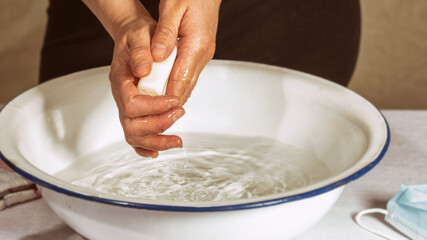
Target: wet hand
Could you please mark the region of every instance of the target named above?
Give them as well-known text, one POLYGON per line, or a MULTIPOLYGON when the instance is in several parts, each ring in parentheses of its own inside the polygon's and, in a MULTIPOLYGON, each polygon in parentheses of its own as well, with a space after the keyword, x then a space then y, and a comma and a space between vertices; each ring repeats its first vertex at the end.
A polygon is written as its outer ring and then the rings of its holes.
POLYGON ((186 102, 195 86, 198 78, 203 69, 212 58, 215 51, 215 42, 218 20, 220 0, 183 0, 179 1, 165 0, 161 0, 159 7, 159 20, 152 39, 151 46, 151 54, 154 61, 162 61, 168 57, 176 44, 176 40, 179 36, 177 58, 171 72, 167 89, 165 94, 179 97, 180 107, 186 102))
POLYGON ((123 128, 126 140, 135 150, 140 156, 154 157, 158 157, 158 151, 179 147, 182 147, 182 141, 178 136, 162 135, 161 133, 167 129, 178 119, 184 115, 184 109, 180 106, 180 99, 175 96, 157 96, 155 97, 138 94, 137 84, 140 78, 146 76, 150 73, 152 62, 150 44, 153 33, 157 23, 148 15, 132 19, 127 19, 120 24, 120 28, 114 34, 115 47, 109 76, 113 95, 117 105, 121 124, 123 128))

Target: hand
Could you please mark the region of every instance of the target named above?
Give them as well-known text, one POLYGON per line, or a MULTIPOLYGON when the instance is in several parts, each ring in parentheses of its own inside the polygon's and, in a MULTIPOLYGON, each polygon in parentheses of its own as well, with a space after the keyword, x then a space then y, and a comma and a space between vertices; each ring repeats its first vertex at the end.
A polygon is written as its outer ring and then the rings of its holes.
POLYGON ((151 37, 157 23, 148 15, 132 19, 127 19, 120 24, 119 30, 113 31, 117 34, 114 38, 115 42, 115 46, 112 63, 111 64, 110 79, 113 95, 117 104, 120 119, 124 132, 126 140, 135 150, 140 156, 157 157, 159 151, 177 147, 182 147, 182 140, 177 136, 160 135, 167 129, 179 118, 184 114, 184 109, 179 107, 180 101, 178 97, 172 96, 160 96, 154 97, 143 95, 139 95, 136 85, 141 77, 147 76, 150 72, 152 61, 150 46, 151 37))
POLYGON ((176 147, 182 147, 182 140, 177 136, 171 136, 159 135, 184 114, 184 109, 180 107, 186 102, 192 91, 202 70, 213 56, 215 49, 215 41, 220 0, 184 0, 180 1, 162 0, 159 7, 160 18, 157 27, 155 22, 139 1, 133 0, 120 1, 110 0, 103 1, 93 0, 83 0, 101 22, 114 40, 115 46, 111 67, 110 78, 113 95, 118 107, 120 119, 127 141, 139 155, 157 157, 158 151, 176 147), (179 35, 177 58, 173 67, 165 96, 156 97, 144 96, 139 95, 136 86, 139 78, 146 76, 150 73, 152 61, 161 61, 168 57, 174 48, 179 35))
POLYGON ((159 7, 159 20, 152 39, 151 48, 152 58, 156 61, 162 61, 170 55, 176 43, 176 40, 179 36, 177 58, 171 72, 167 89, 166 94, 176 96, 180 98, 180 107, 186 102, 195 86, 200 73, 213 56, 215 51, 215 43, 218 19, 220 0, 183 0, 179 1, 167 0, 161 0, 159 7))

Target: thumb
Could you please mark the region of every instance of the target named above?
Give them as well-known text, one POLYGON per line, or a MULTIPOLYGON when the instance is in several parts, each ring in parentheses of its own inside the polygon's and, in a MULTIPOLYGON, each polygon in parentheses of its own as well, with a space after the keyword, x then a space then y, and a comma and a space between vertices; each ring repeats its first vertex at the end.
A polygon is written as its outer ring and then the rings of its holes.
POLYGON ((171 1, 162 1, 159 6, 159 18, 157 26, 152 39, 151 46, 151 53, 154 61, 159 62, 164 61, 172 52, 176 45, 178 34, 179 27, 183 13, 182 8, 177 8, 168 3, 171 1))
POLYGON ((149 75, 151 70, 153 59, 151 55, 150 43, 150 39, 151 35, 148 31, 137 31, 139 30, 131 32, 128 36, 127 41, 129 48, 130 66, 134 75, 137 77, 141 78, 149 75))

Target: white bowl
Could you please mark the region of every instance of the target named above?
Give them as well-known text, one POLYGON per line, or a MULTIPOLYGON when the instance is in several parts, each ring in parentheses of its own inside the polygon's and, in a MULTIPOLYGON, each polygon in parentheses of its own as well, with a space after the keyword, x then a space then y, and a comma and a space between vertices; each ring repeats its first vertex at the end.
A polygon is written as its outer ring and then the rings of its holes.
POLYGON ((282 193, 253 199, 200 203, 169 203, 125 198, 97 192, 73 185, 53 175, 70 165, 77 157, 91 152, 118 141, 124 141, 108 79, 109 66, 71 74, 40 85, 22 94, 5 106, 0 115, 0 144, 1 158, 19 173, 38 184, 45 199, 53 210, 69 225, 84 236, 91 239, 247 239, 289 239, 301 233, 321 219, 333 205, 341 193, 345 184, 360 177, 375 166, 385 154, 389 141, 388 125, 380 112, 370 103, 350 90, 320 78, 291 70, 258 64, 227 61, 211 61, 202 74, 190 100, 186 105, 186 116, 178 121, 170 130, 177 133, 190 132, 218 133, 245 136, 264 136, 291 144, 312 153, 329 168, 331 175, 327 178, 309 185, 282 193))

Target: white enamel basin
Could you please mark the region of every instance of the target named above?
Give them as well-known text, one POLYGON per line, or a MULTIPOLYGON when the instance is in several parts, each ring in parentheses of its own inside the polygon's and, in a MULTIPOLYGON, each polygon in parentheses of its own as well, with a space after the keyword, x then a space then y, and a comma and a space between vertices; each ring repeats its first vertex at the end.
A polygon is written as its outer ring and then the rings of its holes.
POLYGON ((185 105, 186 115, 169 130, 178 134, 184 131, 227 134, 246 136, 264 136, 291 144, 312 153, 329 168, 331 175, 327 178, 304 187, 282 193, 253 199, 200 203, 182 203, 178 204, 126 198, 97 192, 73 185, 54 175, 70 165, 77 157, 91 152, 118 141, 124 141, 116 107, 110 92, 108 77, 109 67, 103 67, 71 74, 45 83, 22 94, 6 105, 0 113, 0 144, 1 158, 21 174, 38 184, 45 199, 51 207, 67 224, 86 237, 92 239, 246 239, 289 239, 303 232, 322 218, 333 205, 341 193, 345 184, 358 178, 375 166, 385 154, 389 141, 388 126, 382 114, 370 103, 350 90, 320 78, 291 70, 258 64, 228 61, 211 61, 202 74, 189 102, 185 105))

